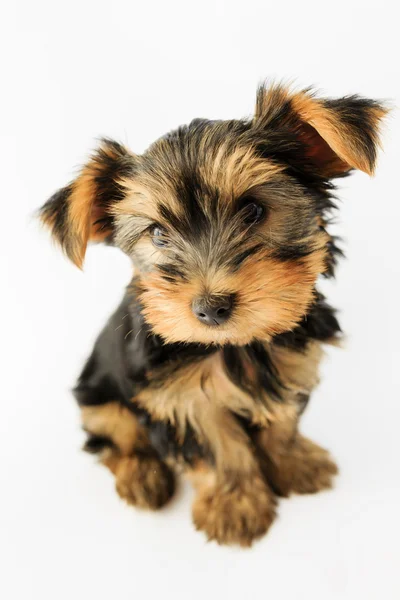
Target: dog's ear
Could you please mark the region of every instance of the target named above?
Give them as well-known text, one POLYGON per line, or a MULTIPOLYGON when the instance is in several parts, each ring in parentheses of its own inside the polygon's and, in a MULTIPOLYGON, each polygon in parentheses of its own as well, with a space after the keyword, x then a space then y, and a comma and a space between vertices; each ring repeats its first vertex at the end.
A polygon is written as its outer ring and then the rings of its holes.
POLYGON ((71 260, 81 269, 88 241, 104 241, 112 235, 113 229, 112 207, 117 202, 123 199, 125 195, 123 183, 124 179, 134 174, 136 161, 135 156, 119 143, 103 138, 99 147, 82 169, 77 178, 68 185, 55 193, 44 205, 38 213, 43 223, 51 229, 53 236, 71 260))
POLYGON ((354 95, 336 99, 319 99, 309 90, 298 93, 291 93, 289 89, 280 85, 269 87, 261 86, 258 91, 254 123, 256 127, 288 130, 304 144, 306 157, 325 177, 340 176, 354 168, 372 175, 375 167, 381 121, 389 111, 382 103, 354 95))

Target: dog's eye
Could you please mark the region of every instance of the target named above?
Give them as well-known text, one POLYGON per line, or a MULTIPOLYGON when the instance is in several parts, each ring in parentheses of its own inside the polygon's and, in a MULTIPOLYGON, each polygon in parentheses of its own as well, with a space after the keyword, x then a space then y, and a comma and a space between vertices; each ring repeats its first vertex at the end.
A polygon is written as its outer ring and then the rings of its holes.
POLYGON ((165 231, 160 227, 159 226, 155 226, 151 231, 152 239, 153 244, 157 247, 164 247, 168 245, 168 241, 166 237, 165 231))
POLYGON ((251 225, 260 222, 264 215, 264 208, 260 205, 255 202, 250 201, 246 203, 243 207, 242 212, 243 216, 243 220, 246 224, 251 225))

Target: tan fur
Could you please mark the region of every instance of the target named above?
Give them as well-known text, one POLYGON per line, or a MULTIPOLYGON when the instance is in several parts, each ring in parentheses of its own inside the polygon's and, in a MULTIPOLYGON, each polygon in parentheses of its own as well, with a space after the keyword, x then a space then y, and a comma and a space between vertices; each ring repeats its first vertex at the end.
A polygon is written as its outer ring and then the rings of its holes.
MULTIPOLYGON (((201 426, 203 419, 207 421, 214 418, 209 411, 230 411, 240 414, 250 415, 253 422, 259 424, 266 424, 271 413, 265 405, 257 406, 253 398, 234 385, 223 369, 220 354, 215 354, 187 367, 182 368, 165 380, 164 385, 153 388, 150 386, 145 389, 134 400, 150 411, 156 418, 171 421, 183 437, 187 421, 196 430, 208 429, 207 425, 201 426)), ((161 376, 158 369, 157 378, 161 376)))
MULTIPOLYGON (((110 233, 109 229, 100 227, 96 222, 103 217, 107 216, 105 208, 98 203, 97 194, 97 179, 102 177, 107 167, 104 163, 104 157, 111 159, 117 159, 118 155, 114 148, 106 142, 102 142, 97 151, 85 165, 78 176, 71 185, 72 191, 67 200, 67 218, 64 248, 70 258, 78 267, 82 268, 88 242, 102 242, 110 233)), ((56 215, 49 216, 46 212, 42 212, 41 218, 45 225, 52 229, 54 228, 56 215)), ((127 155, 134 157, 128 150, 124 149, 127 155)))
POLYGON ((221 544, 238 544, 244 547, 250 546, 257 539, 267 532, 276 515, 276 498, 262 477, 257 474, 250 479, 245 477, 234 484, 219 481, 215 469, 203 461, 199 461, 191 468, 186 468, 185 475, 196 490, 196 497, 193 504, 193 520, 197 529, 205 532, 209 540, 214 540, 221 544))
POLYGON ((297 432, 297 420, 289 420, 273 423, 270 428, 260 431, 255 441, 256 446, 260 454, 260 461, 264 474, 277 494, 287 497, 291 493, 305 494, 312 493, 331 488, 333 483, 333 478, 338 472, 338 468, 327 451, 297 432))
MULTIPOLYGON (((248 546, 266 532, 274 520, 276 512, 276 499, 267 482, 271 482, 275 491, 285 496, 291 492, 310 493, 330 487, 337 469, 327 452, 298 434, 297 425, 299 410, 296 398, 299 393, 310 392, 318 380, 317 371, 322 352, 320 344, 312 342, 304 353, 297 353, 281 347, 269 345, 269 350, 285 387, 285 402, 277 403, 265 396, 260 403, 235 386, 224 372, 219 353, 179 371, 159 389, 146 388, 134 401, 141 403, 156 419, 169 420, 183 437, 188 423, 192 426, 199 440, 215 456, 215 467, 200 460, 193 468, 186 468, 186 474, 198 491, 193 507, 193 519, 197 528, 205 532, 208 538, 219 543, 248 546), (249 439, 233 414, 244 414, 263 428, 253 441, 249 439)), ((132 413, 117 402, 102 406, 86 407, 82 410, 82 422, 88 432, 110 438, 118 449, 106 449, 99 459, 115 474, 117 493, 127 502, 142 508, 157 509, 168 501, 173 491, 173 476, 170 470, 151 450, 146 433, 132 413)))
POLYGON ((264 480, 261 476, 255 475, 251 479, 244 477, 234 486, 213 482, 213 476, 202 474, 204 478, 201 485, 197 476, 198 492, 193 505, 193 520, 197 529, 205 532, 209 540, 214 540, 221 544, 237 544, 243 547, 248 547, 256 540, 265 534, 271 525, 276 515, 276 499, 264 480))
MULTIPOLYGON (((310 142, 310 150, 319 163, 325 154, 326 168, 321 168, 325 175, 329 177, 356 168, 370 175, 373 174, 374 166, 369 160, 355 129, 341 118, 340 114, 325 103, 323 99, 317 98, 311 91, 293 92, 288 86, 278 85, 274 85, 264 88, 258 96, 254 122, 260 123, 264 126, 273 120, 275 116, 284 105, 289 102, 303 124, 297 127, 297 132, 299 136, 310 142)), ((365 108, 366 115, 370 124, 369 131, 374 145, 379 146, 380 128, 382 121, 390 110, 382 104, 365 108)))
MULTIPOLYGON (((220 193, 222 202, 227 206, 251 188, 258 185, 263 185, 276 179, 283 172, 283 167, 267 160, 259 159, 251 148, 238 147, 232 152, 228 146, 220 145, 214 157, 207 155, 202 147, 196 149, 200 157, 204 154, 204 161, 197 165, 205 183, 220 193)), ((126 191, 126 198, 118 203, 113 207, 112 212, 117 218, 117 222, 120 228, 129 222, 129 216, 144 217, 151 222, 163 222, 159 209, 160 206, 165 206, 178 215, 182 212, 182 205, 177 197, 176 186, 179 182, 175 179, 177 174, 172 171, 167 175, 160 160, 159 171, 156 177, 149 177, 147 173, 141 173, 137 175, 135 180, 122 180, 118 181, 126 191)), ((204 208, 207 212, 207 197, 204 197, 204 208)), ((163 148, 163 141, 160 140, 158 152, 163 148)))
MULTIPOLYGON (((163 422, 158 440, 158 424, 150 424, 151 436, 127 407, 114 400, 107 404, 82 408, 82 423, 89 436, 86 448, 99 453, 99 460, 114 474, 117 492, 127 503, 154 510, 165 504, 174 492, 173 470, 156 455, 165 442, 178 445, 179 458, 171 451, 168 459, 175 470, 179 464, 198 490, 192 512, 195 526, 216 542, 247 546, 267 531, 275 517, 276 495, 311 493, 330 487, 338 469, 326 451, 298 433, 298 420, 316 383, 323 349, 318 341, 301 342, 312 332, 314 314, 310 312, 310 322, 293 333, 297 349, 283 346, 307 314, 316 296, 315 285, 320 274, 333 272, 337 249, 326 231, 331 203, 329 179, 357 168, 371 175, 374 169, 380 124, 388 109, 374 101, 355 96, 334 100, 319 99, 310 91, 294 92, 280 85, 259 89, 254 120, 218 121, 197 120, 159 139, 140 157, 112 140, 104 140, 73 182, 55 193, 40 211, 42 217, 73 262, 81 268, 88 242, 110 240, 132 258, 136 271, 131 294, 149 328, 167 342, 214 345, 215 353, 202 355, 199 348, 180 363, 172 350, 169 361, 162 357, 157 367, 144 366, 143 388, 131 401, 146 410, 151 419, 163 422), (199 302, 225 298, 225 306, 215 304, 208 314, 195 313, 199 302), (231 368, 230 345, 234 347, 237 372, 231 368), (256 373, 264 349, 267 364, 256 373)), ((327 312, 333 336, 338 329, 329 309, 317 295, 315 330, 327 312)))
MULTIPOLYGON (((213 454, 215 461, 214 467, 201 462, 186 471, 198 491, 193 508, 193 517, 196 527, 204 531, 208 538, 220 543, 248 545, 267 531, 275 516, 276 500, 267 482, 280 494, 287 495, 291 492, 310 493, 330 486, 337 469, 326 452, 297 433, 297 423, 299 414, 298 395, 310 392, 318 381, 318 366, 322 355, 321 344, 314 342, 302 354, 268 343, 268 349, 282 381, 284 392, 284 402, 279 403, 267 397, 255 398, 236 387, 225 373, 219 353, 177 371, 160 386, 145 388, 134 400, 151 413, 153 418, 171 422, 183 441, 187 424, 192 427, 199 442, 213 454), (253 440, 249 439, 234 415, 245 416, 262 429, 253 440)), ((158 508, 170 498, 173 487, 173 478, 170 469, 151 452, 146 434, 131 412, 117 403, 102 406, 87 407, 82 410, 83 425, 89 432, 110 438, 119 450, 105 450, 99 459, 115 474, 118 494, 129 503, 146 508, 158 508)), ((154 376, 159 382, 161 374, 158 369, 154 376)), ((250 378, 252 371, 250 363, 246 368, 250 378)))
MULTIPOLYGON (((292 106, 298 114, 302 121, 312 126, 347 167, 342 168, 344 171, 352 168, 356 168, 370 175, 374 174, 369 163, 359 149, 358 141, 349 125, 344 124, 335 112, 324 106, 321 100, 316 99, 305 93, 301 93, 293 96, 292 101, 292 106)), ((379 107, 369 108, 369 112, 374 122, 375 128, 382 118, 387 114, 387 110, 379 107)), ((377 132, 375 142, 379 144, 377 132)))
POLYGON ((142 277, 140 286, 143 291, 140 296, 144 306, 143 314, 153 330, 169 342, 181 341, 222 344, 227 343, 243 345, 255 338, 268 340, 271 336, 293 328, 305 314, 313 299, 314 284, 319 274, 324 271, 324 264, 326 251, 321 242, 325 236, 321 233, 320 239, 316 238, 317 249, 301 261, 293 261, 283 262, 261 255, 258 260, 248 261, 237 274, 233 275, 220 270, 208 270, 202 277, 194 278, 189 283, 183 282, 176 289, 167 283, 157 271, 142 277), (208 292, 214 295, 237 294, 238 306, 228 323, 215 330, 206 329, 194 316, 191 309, 193 298, 208 292))
MULTIPOLYGON (((248 191, 250 187, 268 182, 283 171, 282 166, 277 164, 272 161, 259 158, 253 148, 238 145, 232 148, 232 143, 219 143, 215 145, 213 141, 218 133, 218 128, 224 126, 216 124, 212 133, 203 136, 199 145, 186 148, 188 157, 196 157, 197 167, 206 184, 212 188, 219 191, 224 201, 229 203, 235 198, 248 191)), ((149 150, 158 167, 157 172, 157 177, 151 177, 144 173, 139 173, 135 184, 149 190, 158 203, 167 205, 179 213, 181 207, 176 192, 176 185, 179 181, 179 173, 175 171, 176 158, 171 147, 165 139, 161 138, 149 150)), ((135 209, 133 202, 130 209, 135 209)), ((132 185, 128 183, 128 189, 132 185)))
POLYGON ((173 494, 174 480, 173 475, 167 465, 154 456, 145 456, 135 455, 131 457, 124 457, 120 459, 114 472, 116 479, 116 489, 120 497, 128 503, 141 508, 154 510, 160 508, 166 504, 173 494))
MULTIPOLYGON (((92 219, 92 212, 95 196, 93 176, 91 172, 91 167, 87 166, 81 175, 73 184, 73 190, 69 202, 69 213, 72 243, 71 246, 71 258, 77 266, 81 268, 86 251, 88 241, 92 230, 94 229, 91 222, 96 219, 92 219)), ((92 241, 99 241, 100 236, 93 230, 92 241)))
POLYGON ((233 467, 237 471, 250 473, 257 470, 249 441, 233 415, 245 416, 255 425, 269 428, 272 423, 276 423, 276 429, 285 429, 287 422, 291 429, 298 418, 299 410, 297 400, 299 394, 309 393, 318 382, 318 367, 322 352, 320 344, 314 343, 303 353, 295 353, 286 349, 274 346, 270 347, 271 355, 282 380, 285 402, 279 403, 272 400, 265 394, 261 398, 256 399, 234 385, 223 369, 220 354, 214 355, 180 370, 167 380, 162 387, 147 387, 134 400, 145 408, 157 419, 170 421, 177 429, 179 435, 183 439, 187 424, 192 427, 201 443, 211 449, 216 461, 217 470, 221 473, 230 472, 233 467))
POLYGON ((208 156, 207 164, 200 166, 200 171, 206 183, 213 189, 219 190, 227 203, 232 202, 233 199, 239 197, 253 187, 259 185, 265 184, 274 179, 283 171, 283 167, 270 161, 258 158, 252 148, 238 147, 232 152, 225 146, 221 145, 213 159, 208 156), (232 194, 233 189, 235 193, 232 194))
MULTIPOLYGON (((219 194, 222 204, 228 206, 252 188, 278 179, 286 169, 273 160, 261 157, 257 152, 253 142, 245 143, 242 129, 236 129, 233 121, 228 131, 225 122, 216 122, 198 139, 179 150, 165 136, 152 145, 143 156, 134 155, 128 149, 105 140, 83 168, 80 174, 71 185, 72 191, 68 199, 68 213, 62 234, 58 231, 55 236, 74 263, 81 268, 88 241, 103 241, 111 232, 106 223, 95 225, 98 220, 106 216, 116 215, 119 226, 131 222, 134 215, 156 222, 160 216, 156 206, 168 205, 178 216, 183 210, 179 197, 181 159, 180 152, 184 153, 186 162, 194 164, 205 185, 219 194), (97 184, 107 175, 110 186, 126 192, 126 197, 109 197, 109 206, 101 206, 97 184), (123 169, 118 171, 119 160, 124 165, 130 162, 136 167, 129 177, 123 169), (152 169, 146 169, 149 158, 152 169)), ((320 166, 322 174, 329 177, 357 168, 369 174, 373 173, 375 158, 369 151, 373 145, 378 147, 380 124, 389 111, 383 104, 371 103, 360 108, 370 138, 368 142, 351 119, 352 115, 336 109, 330 102, 317 98, 310 91, 294 92, 282 85, 273 85, 259 90, 253 125, 256 129, 284 127, 288 123, 279 123, 279 111, 290 103, 292 113, 299 117, 296 124, 288 117, 294 133, 309 146, 308 152, 320 166)), ((54 231, 56 215, 48 205, 42 213, 42 221, 54 231)), ((208 198, 204 197, 204 209, 206 213, 209 208, 208 198)))
POLYGON ((215 468, 201 461, 192 469, 187 469, 187 475, 199 492, 193 508, 193 517, 197 528, 204 530, 209 539, 214 539, 220 543, 248 545, 267 530, 275 516, 275 498, 268 486, 267 481, 283 496, 291 492, 310 493, 330 486, 336 467, 325 451, 299 435, 297 431, 299 412, 298 395, 311 392, 318 381, 318 367, 322 354, 321 344, 311 343, 303 354, 269 344, 269 350, 283 383, 285 402, 277 403, 265 396, 258 402, 234 385, 224 372, 219 353, 179 371, 161 387, 146 389, 134 400, 150 411, 154 418, 171 421, 183 438, 187 423, 193 428, 200 443, 211 451, 215 459, 215 468), (235 418, 234 414, 245 414, 254 423, 263 427, 254 440, 249 439, 235 418))
POLYGON ((152 187, 147 187, 139 181, 135 181, 128 179, 130 180, 121 180, 120 182, 124 187, 126 191, 126 197, 113 207, 112 212, 115 216, 128 216, 132 215, 136 217, 143 217, 147 220, 157 222, 159 218, 159 213, 157 209, 156 198, 151 192, 152 187))
POLYGON ((102 406, 84 407, 81 411, 82 423, 84 428, 88 433, 108 438, 115 444, 115 448, 106 448, 98 459, 115 475, 116 489, 121 498, 127 502, 141 508, 156 509, 164 505, 173 494, 174 480, 172 472, 155 454, 149 442, 146 431, 138 422, 135 416, 118 402, 114 402, 102 406))
POLYGON ((140 426, 135 416, 118 402, 113 402, 104 405, 83 407, 81 410, 81 417, 83 426, 85 430, 93 434, 111 439, 123 455, 129 455, 137 448, 142 448, 146 446, 147 442, 147 436, 144 429, 140 426))
POLYGON ((187 425, 192 427, 201 443, 212 452, 215 458, 217 470, 223 478, 236 476, 240 473, 249 474, 258 470, 248 439, 232 413, 246 415, 251 413, 254 423, 267 425, 270 412, 265 405, 260 405, 255 411, 255 404, 252 398, 234 385, 223 371, 220 356, 213 356, 178 372, 166 382, 163 386, 155 389, 147 388, 136 397, 135 401, 150 411, 154 418, 171 422, 177 429, 179 437, 183 440, 187 425))
POLYGON ((273 362, 278 366, 279 375, 284 385, 287 390, 292 390, 296 393, 309 393, 318 383, 318 368, 323 355, 322 345, 316 341, 310 341, 303 352, 297 352, 290 349, 272 344, 270 345, 273 362))
POLYGON ((298 402, 299 395, 309 394, 318 382, 318 366, 322 356, 322 348, 318 342, 310 343, 305 353, 294 352, 281 347, 273 346, 271 351, 275 364, 279 365, 279 373, 287 391, 287 402, 274 405, 273 416, 268 427, 261 430, 254 440, 256 446, 261 455, 260 460, 267 478, 281 495, 287 495, 291 492, 302 493, 312 493, 332 486, 332 480, 337 471, 337 467, 327 452, 309 440, 300 435, 298 431, 299 411, 301 407, 298 402))

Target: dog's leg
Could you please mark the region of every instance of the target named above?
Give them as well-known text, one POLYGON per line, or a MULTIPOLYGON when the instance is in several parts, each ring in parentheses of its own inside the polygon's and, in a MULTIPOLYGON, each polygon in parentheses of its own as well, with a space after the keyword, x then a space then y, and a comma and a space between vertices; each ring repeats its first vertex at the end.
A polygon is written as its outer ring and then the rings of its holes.
POLYGON ((215 465, 200 463, 188 473, 197 489, 197 495, 193 507, 193 519, 197 529, 204 531, 210 540, 215 540, 221 544, 238 544, 242 546, 250 546, 254 540, 265 534, 275 518, 276 498, 268 486, 262 474, 250 441, 237 419, 229 412, 221 409, 212 411, 213 415, 207 414, 207 440, 215 461, 215 465))
MULTIPOLYGON (((255 448, 240 419, 235 416, 235 408, 244 406, 251 408, 254 404, 251 397, 247 396, 229 380, 218 357, 214 355, 201 361, 197 361, 164 379, 163 385, 149 386, 140 392, 136 399, 137 404, 143 407, 157 420, 171 423, 176 430, 178 440, 184 441, 189 426, 202 450, 207 469, 196 464, 186 471, 195 482, 198 492, 193 505, 193 519, 197 528, 205 532, 208 538, 223 544, 236 544, 248 546, 267 531, 275 517, 276 497, 269 487, 261 469, 255 448)), ((268 415, 264 410, 263 415, 265 423, 268 415)))
POLYGON ((115 401, 100 405, 82 407, 81 411, 83 427, 88 434, 88 439, 85 445, 85 450, 98 454, 101 462, 115 475, 117 493, 128 503, 142 508, 157 509, 164 505, 173 495, 174 487, 174 476, 168 466, 160 460, 149 442, 146 431, 139 423, 136 417, 119 402, 115 401))
POLYGON ((268 428, 262 429, 254 438, 254 442, 259 452, 263 471, 275 492, 280 495, 287 496, 292 492, 301 494, 314 493, 332 487, 333 478, 339 470, 327 451, 300 434, 297 429, 298 421, 298 407, 294 404, 276 409, 275 419, 268 428))

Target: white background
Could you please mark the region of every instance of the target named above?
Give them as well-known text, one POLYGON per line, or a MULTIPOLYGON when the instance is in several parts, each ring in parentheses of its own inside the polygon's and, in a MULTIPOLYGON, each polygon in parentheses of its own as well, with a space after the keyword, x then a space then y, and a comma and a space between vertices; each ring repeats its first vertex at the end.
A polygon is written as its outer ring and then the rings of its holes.
POLYGON ((126 1, 66 2, 27 1, 2 4, 0 61, 1 205, 1 317, 0 498, 0 595, 4 600, 145 599, 261 598, 322 600, 399 599, 399 422, 400 418, 399 329, 399 118, 395 110, 388 122, 376 177, 357 174, 341 183, 340 231, 346 238, 347 261, 341 264, 336 282, 324 286, 332 303, 340 308, 340 318, 348 337, 346 350, 329 349, 321 383, 303 420, 303 432, 332 450, 342 469, 335 491, 281 501, 279 518, 267 536, 249 551, 206 544, 203 534, 195 532, 190 519, 191 489, 183 487, 170 507, 157 514, 143 514, 125 506, 114 493, 112 477, 79 449, 83 438, 79 429, 78 413, 69 391, 99 329, 119 300, 131 274, 127 259, 111 248, 90 248, 83 274, 67 262, 32 218, 33 211, 70 178, 100 135, 114 136, 139 153, 158 135, 194 117, 229 118, 251 115, 257 83, 265 77, 295 80, 300 87, 314 84, 327 96, 354 93, 400 101, 398 25, 394 2, 255 2, 126 1))

